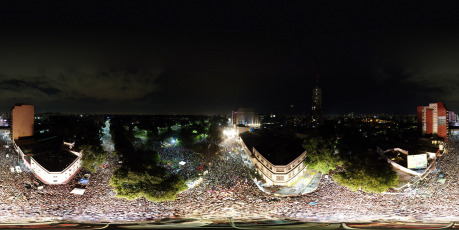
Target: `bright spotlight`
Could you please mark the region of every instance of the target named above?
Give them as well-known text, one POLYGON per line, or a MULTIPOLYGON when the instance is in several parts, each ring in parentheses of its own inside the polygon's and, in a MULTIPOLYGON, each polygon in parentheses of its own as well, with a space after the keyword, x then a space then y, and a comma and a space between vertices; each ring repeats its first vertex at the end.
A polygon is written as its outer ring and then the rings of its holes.
POLYGON ((223 132, 224 135, 229 138, 235 138, 233 137, 237 134, 236 133, 234 129, 225 129, 223 132))

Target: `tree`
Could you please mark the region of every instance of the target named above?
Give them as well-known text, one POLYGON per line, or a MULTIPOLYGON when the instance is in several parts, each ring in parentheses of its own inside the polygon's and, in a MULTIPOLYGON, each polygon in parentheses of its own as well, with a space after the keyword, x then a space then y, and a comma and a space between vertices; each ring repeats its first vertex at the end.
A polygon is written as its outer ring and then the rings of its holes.
POLYGON ((209 131, 208 133, 210 142, 217 145, 221 143, 223 139, 223 134, 221 126, 216 123, 212 123, 210 126, 209 131))
POLYGON ((116 192, 118 197, 129 199, 135 199, 143 197, 151 201, 159 202, 162 201, 175 200, 176 194, 188 188, 181 177, 175 174, 169 175, 164 167, 161 166, 161 159, 158 153, 155 151, 143 149, 135 149, 132 143, 134 139, 133 137, 132 130, 127 130, 121 125, 113 125, 111 129, 116 151, 122 156, 123 165, 119 168, 115 170, 110 182, 116 192))
POLYGON ((342 166, 343 162, 337 153, 335 155, 335 147, 332 139, 325 139, 321 137, 314 137, 307 139, 303 142, 303 146, 306 151, 306 156, 304 162, 308 168, 314 170, 319 171, 325 174, 328 174, 330 170, 334 170, 338 166, 342 166))
POLYGON ((348 164, 345 171, 336 173, 333 176, 333 180, 340 184, 349 188, 354 191, 361 190, 368 193, 375 192, 380 193, 385 191, 397 185, 399 176, 392 170, 392 166, 387 162, 383 160, 371 160, 368 156, 358 161, 348 164))
POLYGON ((115 187, 115 191, 117 192, 117 197, 129 199, 130 200, 144 197, 150 201, 158 202, 175 200, 176 194, 187 189, 187 187, 182 179, 177 175, 168 175, 163 167, 153 166, 149 166, 140 170, 136 169, 135 170, 125 167, 117 169, 111 179, 110 184, 115 187))
POLYGON ((109 183, 114 186, 118 197, 129 199, 135 199, 143 197, 151 201, 158 202, 171 200, 175 200, 176 194, 187 189, 186 185, 182 178, 176 174, 168 175, 167 170, 160 165, 161 161, 159 154, 153 151, 141 150, 143 151, 135 151, 131 154, 127 154, 123 166, 117 169, 114 173, 109 183))
POLYGON ((82 163, 82 167, 86 168, 92 172, 97 172, 97 169, 106 161, 107 153, 108 152, 103 151, 101 147, 99 146, 85 145, 81 147, 83 150, 82 163))

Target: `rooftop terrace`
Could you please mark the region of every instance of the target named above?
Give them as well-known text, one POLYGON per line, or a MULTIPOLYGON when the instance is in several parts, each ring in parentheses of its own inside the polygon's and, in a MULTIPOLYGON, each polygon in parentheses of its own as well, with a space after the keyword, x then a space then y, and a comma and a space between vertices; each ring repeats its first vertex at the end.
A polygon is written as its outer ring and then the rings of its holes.
POLYGON ((247 132, 240 135, 244 142, 251 152, 254 146, 260 154, 273 164, 276 165, 286 165, 294 160, 305 151, 302 145, 303 140, 295 137, 294 135, 277 133, 261 133, 247 132))
POLYGON ((63 139, 55 136, 47 136, 43 137, 32 137, 20 138, 14 142, 21 148, 26 158, 30 163, 30 157, 33 157, 40 165, 46 169, 51 172, 59 172, 63 170, 69 166, 69 165, 78 157, 67 150, 67 146, 63 145, 63 139))

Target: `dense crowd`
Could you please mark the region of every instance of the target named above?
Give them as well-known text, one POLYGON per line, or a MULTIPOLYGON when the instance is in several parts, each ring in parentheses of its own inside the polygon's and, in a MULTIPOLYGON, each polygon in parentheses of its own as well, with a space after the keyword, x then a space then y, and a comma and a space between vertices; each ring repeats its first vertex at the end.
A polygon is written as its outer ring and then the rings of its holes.
POLYGON ((12 150, 0 149, 0 222, 38 220, 62 220, 103 222, 108 221, 140 221, 173 217, 212 218, 222 219, 231 217, 235 219, 292 219, 306 221, 368 221, 373 220, 422 221, 459 221, 459 189, 457 183, 459 179, 459 146, 457 141, 450 141, 444 154, 438 159, 437 168, 417 184, 401 191, 390 191, 384 194, 370 194, 359 191, 353 192, 333 181, 331 177, 323 178, 319 187, 315 192, 303 196, 293 197, 278 197, 264 193, 257 188, 250 175, 250 170, 244 162, 244 154, 234 141, 223 143, 223 153, 216 154, 212 159, 204 159, 190 150, 177 147, 161 148, 157 149, 164 161, 185 161, 185 165, 170 169, 189 179, 197 174, 203 177, 202 183, 195 187, 179 194, 176 201, 154 203, 144 199, 130 200, 117 198, 110 186, 109 181, 113 172, 120 164, 116 156, 110 152, 106 163, 107 167, 99 169, 97 173, 91 173, 90 180, 83 195, 70 194, 71 190, 78 186, 78 180, 84 175, 83 170, 66 185, 44 185, 43 189, 36 189, 42 183, 23 167, 24 171, 20 173, 10 171, 11 166, 20 165, 19 157, 12 150), (447 181, 443 184, 438 182, 439 174, 444 174, 447 181), (198 169, 203 163, 207 174, 198 169))
MULTIPOLYGON (((194 179, 198 175, 197 171, 203 171, 198 168, 205 163, 201 155, 198 154, 189 149, 174 146, 170 147, 165 147, 157 146, 153 149, 158 152, 162 161, 163 161, 167 164, 163 165, 168 169, 169 173, 174 173, 178 174, 185 180, 190 179, 194 179), (185 163, 180 165, 180 162, 185 163)), ((204 166, 202 166, 203 170, 204 166)))

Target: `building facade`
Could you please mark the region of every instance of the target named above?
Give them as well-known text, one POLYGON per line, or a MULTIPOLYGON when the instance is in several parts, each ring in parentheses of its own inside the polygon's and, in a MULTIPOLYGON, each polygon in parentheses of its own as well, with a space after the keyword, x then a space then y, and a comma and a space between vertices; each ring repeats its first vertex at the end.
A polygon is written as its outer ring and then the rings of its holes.
POLYGON ((34 128, 34 106, 32 105, 16 105, 12 110, 12 134, 14 140, 23 137, 33 136, 34 128))
POLYGON ((34 105, 16 105, 12 110, 12 127, 13 139, 12 143, 14 148, 21 158, 25 166, 33 172, 36 177, 46 184, 65 184, 80 170, 82 163, 82 151, 78 151, 72 150, 74 143, 62 143, 65 148, 57 151, 65 151, 67 156, 65 165, 61 167, 54 167, 50 168, 45 167, 43 163, 46 162, 48 166, 62 165, 63 160, 49 154, 55 149, 42 147, 49 137, 42 140, 36 140, 34 134, 34 105), (47 160, 40 163, 39 158, 47 160), (39 148, 37 147, 43 145, 39 148))
POLYGON ((239 108, 239 109, 232 112, 232 117, 233 125, 242 125, 252 127, 260 127, 260 124, 259 117, 252 108, 239 108))
POLYGON ((321 124, 323 123, 323 119, 322 102, 322 90, 319 86, 318 84, 318 80, 317 79, 317 84, 315 88, 312 91, 312 99, 311 116, 310 120, 312 127, 316 127, 321 124))
POLYGON ((72 179, 81 168, 82 162, 82 150, 78 152, 76 151, 72 151, 69 145, 68 151, 77 157, 66 167, 62 170, 56 171, 51 171, 47 169, 43 166, 32 156, 28 156, 25 154, 17 143, 13 141, 13 145, 15 149, 20 156, 24 163, 24 165, 32 171, 36 177, 46 184, 63 184, 67 183, 71 179, 72 179))
POLYGON ((286 186, 290 186, 294 184, 306 171, 307 167, 303 162, 306 155, 306 151, 299 155, 296 159, 285 165, 274 165, 263 156, 254 146, 252 150, 249 150, 247 146, 244 142, 242 138, 240 138, 240 142, 241 142, 245 152, 249 157, 252 164, 256 169, 259 174, 263 177, 267 184, 273 185, 286 186))
POLYGON ((417 106, 417 121, 419 130, 422 135, 426 135, 435 134, 442 138, 446 141, 448 136, 449 117, 448 112, 442 102, 435 103, 431 103, 427 106, 417 106))

